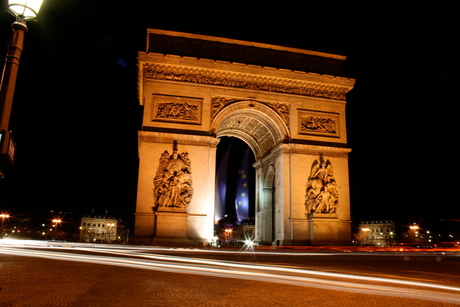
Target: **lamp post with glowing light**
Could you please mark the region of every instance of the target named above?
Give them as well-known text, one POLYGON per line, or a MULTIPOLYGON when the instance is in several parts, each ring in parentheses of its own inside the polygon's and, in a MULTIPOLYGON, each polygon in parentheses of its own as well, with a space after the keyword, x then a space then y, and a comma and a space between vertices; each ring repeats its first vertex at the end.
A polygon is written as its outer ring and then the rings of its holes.
POLYGON ((109 223, 108 222, 107 227, 109 227, 109 233, 108 242, 111 243, 112 243, 113 231, 113 227, 117 226, 116 225, 115 223, 109 223))
POLYGON ((10 217, 9 214, 6 214, 2 213, 1 215, 0 213, 0 217, 2 221, 1 223, 1 227, 2 231, 1 230, 2 237, 4 233, 3 225, 4 227, 4 220, 9 218, 10 217))
POLYGON ((414 224, 409 226, 410 232, 410 236, 411 242, 414 242, 419 241, 419 231, 420 227, 414 223, 414 224))
POLYGON ((0 214, 0 218, 2 219, 2 225, 3 227, 4 220, 10 217, 9 214, 0 214))
POLYGON ((365 241, 364 245, 367 245, 368 243, 368 233, 370 230, 370 228, 364 227, 365 228, 361 228, 362 233, 364 233, 365 237, 365 241))
POLYGON ((62 220, 60 219, 52 219, 52 224, 53 222, 52 228, 49 230, 52 232, 54 232, 53 239, 57 239, 58 235, 59 237, 58 228, 58 224, 59 226, 62 222, 62 220))
POLYGON ((223 231, 225 232, 223 233, 225 241, 229 241, 232 237, 233 230, 231 228, 227 228, 223 231))
MULTIPOLYGON (((23 49, 24 35, 28 29, 26 25, 26 21, 36 21, 43 0, 9 0, 8 5, 8 11, 17 19, 11 24, 12 31, 12 35, 9 42, 7 50, 6 58, 2 75, 0 91, 0 154, 1 162, 0 166, 5 165, 11 165, 14 160, 15 143, 9 130, 9 124, 16 82, 21 54, 23 49)), ((4 176, 3 175, 0 167, 0 176, 4 176)))

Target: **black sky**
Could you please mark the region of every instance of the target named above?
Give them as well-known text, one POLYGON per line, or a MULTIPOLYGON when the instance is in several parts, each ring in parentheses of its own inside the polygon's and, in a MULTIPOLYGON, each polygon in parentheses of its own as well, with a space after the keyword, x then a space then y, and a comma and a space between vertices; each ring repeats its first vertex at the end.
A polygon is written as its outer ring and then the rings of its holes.
MULTIPOLYGON (((198 2, 183 4, 151 1, 67 0, 45 0, 38 23, 29 22, 16 90, 11 126, 18 144, 16 165, 13 173, 0 184, 0 208, 11 208, 15 211, 27 208, 47 207, 112 209, 130 214, 135 210, 137 171, 137 132, 142 111, 137 100, 137 52, 145 50, 146 28, 155 28, 218 36, 314 50, 347 55, 346 70, 349 76, 357 79, 355 89, 348 95, 347 114, 349 145, 352 149, 350 160, 351 201, 353 218, 423 218, 436 216, 460 219, 460 207, 457 201, 458 167, 456 147, 459 129, 456 109, 458 104, 459 64, 458 30, 453 7, 436 5, 412 7, 343 4, 271 5, 251 5, 247 2, 208 7, 198 2)), ((13 17, 1 10, 0 15, 0 46, 7 46, 13 17)))

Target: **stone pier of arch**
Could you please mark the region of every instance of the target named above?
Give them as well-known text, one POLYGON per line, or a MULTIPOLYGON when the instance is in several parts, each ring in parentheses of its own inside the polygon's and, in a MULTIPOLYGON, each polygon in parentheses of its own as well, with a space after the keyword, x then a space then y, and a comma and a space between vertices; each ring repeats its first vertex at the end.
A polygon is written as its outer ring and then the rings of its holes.
POLYGON ((216 150, 221 137, 235 137, 245 142, 253 151, 256 161, 253 166, 256 173, 255 200, 255 241, 262 244, 303 245, 334 245, 351 243, 350 203, 348 173, 348 156, 351 150, 347 145, 345 118, 346 94, 353 88, 354 80, 342 76, 343 56, 244 41, 152 29, 147 30, 147 50, 139 53, 139 97, 143 110, 142 129, 139 133, 139 174, 134 236, 135 241, 146 244, 195 244, 212 242, 214 235, 214 219, 216 172, 216 150))

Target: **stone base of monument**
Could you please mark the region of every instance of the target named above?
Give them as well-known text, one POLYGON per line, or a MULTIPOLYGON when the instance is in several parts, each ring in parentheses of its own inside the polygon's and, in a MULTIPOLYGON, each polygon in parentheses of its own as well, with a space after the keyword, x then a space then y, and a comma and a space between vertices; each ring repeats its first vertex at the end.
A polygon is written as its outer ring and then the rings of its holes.
POLYGON ((324 213, 314 213, 309 216, 310 228, 310 244, 314 246, 321 246, 334 245, 339 242, 339 224, 340 222, 336 214, 324 213))
MULTIPOLYGON (((175 211, 171 210, 172 211, 159 211, 155 212, 156 218, 156 235, 153 239, 153 243, 158 244, 183 244, 190 243, 190 240, 186 237, 187 229, 187 221, 188 213, 182 211, 185 210, 179 210, 175 211)), ((166 210, 170 210, 169 208, 166 210)))

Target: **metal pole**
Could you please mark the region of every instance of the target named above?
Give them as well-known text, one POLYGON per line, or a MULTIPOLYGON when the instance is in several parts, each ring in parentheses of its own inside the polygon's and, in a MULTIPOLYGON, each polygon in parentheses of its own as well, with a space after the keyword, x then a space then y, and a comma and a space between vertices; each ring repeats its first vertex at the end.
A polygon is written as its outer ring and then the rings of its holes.
MULTIPOLYGON (((13 32, 8 47, 0 88, 0 131, 4 131, 8 135, 9 128, 9 124, 14 94, 20 59, 23 48, 24 35, 27 30, 26 22, 16 21, 11 25, 13 32)), ((8 142, 4 140, 1 150, 1 154, 7 154, 8 142)))

